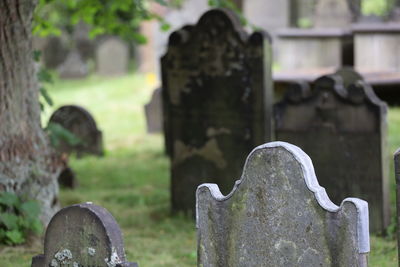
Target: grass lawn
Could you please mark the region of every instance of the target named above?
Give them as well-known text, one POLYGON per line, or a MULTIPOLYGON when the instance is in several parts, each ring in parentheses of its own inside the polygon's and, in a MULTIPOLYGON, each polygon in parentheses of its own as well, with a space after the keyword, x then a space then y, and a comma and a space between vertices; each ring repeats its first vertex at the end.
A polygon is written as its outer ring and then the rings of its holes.
MULTIPOLYGON (((103 132, 106 154, 103 158, 87 157, 83 159, 71 159, 71 165, 77 174, 80 185, 76 190, 61 190, 60 199, 62 206, 89 201, 107 208, 115 217, 121 227, 124 237, 126 251, 128 260, 138 262, 141 267, 166 266, 196 266, 196 235, 194 221, 178 215, 172 216, 169 211, 169 162, 163 151, 163 140, 161 135, 146 135, 143 105, 148 102, 155 86, 150 84, 150 80, 138 75, 130 75, 122 78, 108 79, 92 77, 82 81, 58 81, 48 90, 56 105, 42 115, 45 122, 53 109, 65 104, 78 104, 86 108, 94 115, 99 127, 103 132)), ((42 252, 42 239, 33 239, 28 245, 13 247, 0 247, 0 267, 30 266, 31 256, 42 252)), ((371 236, 370 266, 396 266, 397 262, 396 244, 395 239, 371 236)), ((394 181, 392 155, 395 149, 400 146, 400 108, 392 108, 389 112, 389 136, 391 171, 391 197, 394 211, 394 181)))

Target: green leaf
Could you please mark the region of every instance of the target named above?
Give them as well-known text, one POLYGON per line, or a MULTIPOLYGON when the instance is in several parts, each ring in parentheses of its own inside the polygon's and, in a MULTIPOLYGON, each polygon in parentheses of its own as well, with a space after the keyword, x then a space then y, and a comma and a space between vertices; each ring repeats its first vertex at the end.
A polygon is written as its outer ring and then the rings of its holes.
POLYGON ((9 242, 5 241, 10 245, 14 245, 21 244, 25 242, 25 239, 22 232, 18 230, 14 230, 10 231, 6 231, 5 236, 7 237, 8 241, 9 242))
POLYGON ((144 44, 147 43, 147 39, 144 35, 137 33, 133 32, 135 33, 132 33, 132 36, 136 42, 140 44, 144 44))
POLYGON ((41 57, 41 53, 43 53, 39 50, 34 50, 33 53, 33 57, 35 62, 39 62, 41 57))
POLYGON ((0 216, 0 223, 4 225, 8 230, 13 230, 18 228, 18 216, 14 214, 10 213, 1 213, 0 216))
POLYGON ((48 105, 51 106, 53 105, 53 102, 50 96, 47 91, 44 87, 41 87, 40 90, 40 94, 41 94, 48 105))
POLYGON ((163 22, 160 27, 162 31, 168 31, 171 27, 171 25, 169 23, 163 22))
POLYGON ((14 194, 9 192, 4 192, 0 194, 0 204, 2 204, 8 207, 9 208, 16 207, 14 206, 18 205, 19 201, 18 197, 14 194))
POLYGON ((71 132, 63 127, 63 126, 57 123, 49 123, 46 129, 46 130, 49 134, 51 139, 52 140, 52 145, 59 144, 59 140, 62 140, 73 146, 79 145, 84 143, 83 141, 71 132))
POLYGON ((22 203, 20 206, 20 210, 23 215, 24 215, 28 218, 32 219, 32 220, 37 218, 40 213, 40 207, 38 203, 34 201, 29 201, 22 203))
POLYGON ((44 68, 41 68, 37 74, 37 75, 39 82, 53 83, 53 78, 50 72, 44 68))

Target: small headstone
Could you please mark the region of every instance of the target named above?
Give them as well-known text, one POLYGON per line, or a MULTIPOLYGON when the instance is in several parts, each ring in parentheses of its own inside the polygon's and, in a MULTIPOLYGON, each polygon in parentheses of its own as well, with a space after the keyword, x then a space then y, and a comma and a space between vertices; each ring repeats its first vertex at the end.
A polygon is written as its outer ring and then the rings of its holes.
POLYGON ((370 86, 360 79, 360 75, 350 70, 341 70, 337 74, 323 77, 316 80, 311 94, 309 95, 298 92, 303 87, 293 87, 284 100, 276 104, 274 108, 276 139, 292 143, 305 151, 313 160, 316 172, 322 186, 326 188, 333 202, 338 204, 346 197, 353 196, 365 199, 370 204, 370 211, 371 231, 380 233, 390 222, 389 201, 389 193, 386 159, 386 116, 387 108, 386 104, 377 98, 370 86), (351 85, 344 87, 343 82, 351 85))
POLYGON ((52 37, 48 37, 45 42, 42 52, 42 57, 45 67, 48 68, 53 69, 58 67, 66 60, 68 53, 68 49, 67 49, 65 44, 62 40, 61 37, 57 37, 53 36, 52 37))
POLYGON ((147 127, 147 132, 150 133, 157 133, 162 132, 162 111, 161 92, 161 88, 156 88, 158 89, 155 89, 152 95, 151 99, 149 103, 145 105, 145 111, 147 127))
POLYGON ((74 135, 74 139, 77 138, 75 144, 69 144, 67 140, 60 140, 57 149, 60 153, 65 153, 69 154, 76 151, 78 157, 86 154, 103 155, 102 134, 98 129, 95 121, 91 114, 87 110, 82 107, 74 105, 68 105, 61 107, 54 112, 50 118, 49 123, 62 126, 65 129, 74 135))
POLYGON ((59 211, 51 220, 46 231, 44 245, 44 254, 39 255, 32 258, 32 267, 51 267, 66 266, 77 267, 81 266, 85 267, 89 266, 104 267, 138 267, 136 263, 127 262, 125 254, 122 236, 119 226, 111 214, 105 208, 88 203, 84 203, 67 207, 59 211))
POLYGON ((66 59, 58 69, 59 74, 60 78, 65 79, 78 79, 85 78, 88 74, 88 68, 86 64, 82 59, 78 51, 72 50, 68 55, 66 59))
POLYGON ((366 267, 369 250, 368 203, 360 199, 350 198, 343 200, 340 207, 331 202, 324 188, 319 186, 310 158, 298 147, 282 142, 273 142, 258 147, 251 152, 245 164, 241 180, 236 182, 233 191, 224 197, 216 184, 204 184, 198 187, 197 194, 198 262, 198 266, 291 266, 304 267, 319 266, 366 267))
POLYGON ((101 42, 97 48, 96 55, 97 73, 102 76, 117 76, 126 74, 128 70, 129 56, 129 49, 127 45, 121 40, 115 37, 110 37, 101 42))
POLYGON ((67 166, 68 167, 64 168, 58 178, 58 182, 60 186, 60 187, 73 189, 77 187, 78 185, 75 173, 71 168, 67 166))
POLYGON ((253 147, 271 138, 271 106, 272 96, 271 61, 269 57, 271 53, 270 42, 259 32, 248 35, 240 25, 238 18, 229 11, 217 9, 206 12, 195 26, 187 26, 171 34, 167 52, 162 59, 162 90, 164 125, 167 152, 171 159, 171 175, 172 205, 173 211, 181 210, 194 213, 195 201, 195 190, 199 184, 211 179, 220 185, 224 192, 230 190, 232 182, 241 174, 241 165, 253 147))
POLYGON ((327 27, 336 27, 340 28, 347 27, 356 19, 357 14, 352 13, 355 12, 359 12, 359 8, 360 4, 359 1, 349 0, 319 0, 316 5, 315 20, 315 27, 319 28, 320 27, 324 28, 327 27))

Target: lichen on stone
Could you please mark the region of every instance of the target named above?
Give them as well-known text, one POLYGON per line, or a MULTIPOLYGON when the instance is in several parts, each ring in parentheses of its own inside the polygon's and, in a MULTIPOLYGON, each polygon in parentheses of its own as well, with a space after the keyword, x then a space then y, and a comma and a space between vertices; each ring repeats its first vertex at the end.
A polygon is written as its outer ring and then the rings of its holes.
POLYGON ((96 250, 94 248, 88 247, 88 253, 90 256, 94 256, 96 252, 96 250))
POLYGON ((57 252, 54 256, 54 258, 51 263, 52 265, 50 266, 54 267, 58 266, 58 262, 59 263, 65 264, 69 262, 68 261, 72 259, 72 254, 70 250, 68 249, 64 249, 61 251, 57 252), (55 264, 57 265, 54 265, 55 264))
POLYGON ((119 258, 119 257, 116 251, 115 247, 112 247, 112 252, 110 258, 111 259, 104 258, 106 259, 104 259, 108 267, 115 267, 118 265, 116 264, 121 264, 122 262, 119 258))

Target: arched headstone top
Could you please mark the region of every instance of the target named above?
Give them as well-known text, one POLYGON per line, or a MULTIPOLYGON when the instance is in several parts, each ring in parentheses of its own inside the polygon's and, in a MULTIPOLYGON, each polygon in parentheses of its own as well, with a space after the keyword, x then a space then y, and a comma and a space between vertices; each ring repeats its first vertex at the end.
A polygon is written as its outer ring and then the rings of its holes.
POLYGON ((133 267, 138 265, 126 261, 122 235, 119 226, 112 215, 105 209, 91 203, 86 203, 69 206, 59 211, 51 220, 47 228, 44 243, 44 255, 40 255, 34 258, 32 267, 59 266, 102 266, 106 267, 115 266, 120 266, 133 267))
POLYGON ((370 85, 366 82, 360 74, 349 68, 339 69, 336 73, 320 77, 313 82, 314 85, 310 89, 310 85, 306 82, 301 82, 293 83, 286 94, 284 102, 286 101, 292 103, 304 103, 315 98, 322 97, 327 99, 329 94, 337 97, 335 101, 340 101, 355 105, 368 104, 386 113, 387 108, 387 104, 378 98, 370 85))
POLYGON ((81 106, 73 105, 66 105, 57 109, 52 115, 49 120, 49 124, 57 124, 61 126, 72 133, 75 137, 79 139, 75 144, 71 144, 64 140, 60 140, 57 150, 66 153, 76 152, 78 156, 86 153, 90 154, 103 155, 102 135, 101 131, 97 127, 95 120, 89 112, 81 106))
POLYGON ((195 37, 197 41, 203 39, 203 42, 207 42, 212 38, 218 41, 218 39, 223 40, 226 35, 230 35, 241 42, 242 44, 247 43, 259 44, 263 42, 265 38, 270 41, 272 40, 269 34, 264 31, 258 31, 249 35, 247 31, 245 31, 238 16, 230 10, 221 8, 219 9, 212 9, 203 14, 196 25, 187 25, 176 31, 171 34, 169 40, 169 46, 176 46, 183 45, 195 37), (199 32, 204 34, 199 36, 199 32), (205 38, 203 37, 209 37, 209 39, 205 38))
POLYGON ((197 213, 196 222, 199 233, 199 256, 203 266, 211 266, 215 261, 215 255, 226 266, 242 266, 243 261, 252 266, 321 266, 365 266, 360 263, 364 254, 370 252, 369 240, 368 205, 365 201, 353 198, 347 198, 338 206, 331 202, 324 188, 319 185, 311 160, 299 147, 283 142, 272 142, 255 148, 249 155, 246 161, 241 179, 235 183, 234 188, 227 196, 223 196, 215 184, 203 184, 197 188, 197 213), (284 247, 289 250, 283 258, 284 247))
POLYGON ((97 129, 97 126, 95 121, 92 116, 87 110, 80 106, 76 105, 64 105, 57 109, 51 116, 49 121, 52 122, 62 124, 68 124, 68 121, 73 121, 75 118, 75 116, 81 117, 89 127, 93 129, 97 129), (73 114, 77 114, 73 116, 70 115, 73 114))

